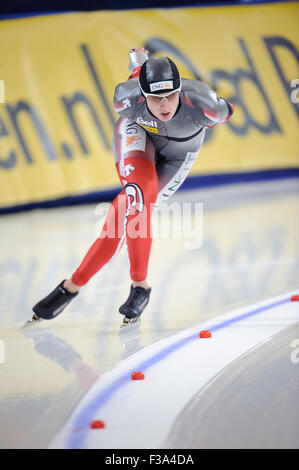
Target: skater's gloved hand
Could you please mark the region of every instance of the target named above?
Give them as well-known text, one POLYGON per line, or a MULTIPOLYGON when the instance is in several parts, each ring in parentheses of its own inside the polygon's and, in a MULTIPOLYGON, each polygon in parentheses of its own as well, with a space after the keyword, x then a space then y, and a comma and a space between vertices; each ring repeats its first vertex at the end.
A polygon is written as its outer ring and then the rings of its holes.
MULTIPOLYGON (((228 121, 232 115, 234 111, 234 105, 228 101, 226 101, 226 102, 228 109, 228 114, 226 118, 222 123, 224 123, 228 121)), ((216 126, 214 125, 210 125, 212 126, 207 126, 208 128, 212 128, 216 126)))
POLYGON ((228 109, 228 115, 224 122, 227 122, 230 118, 232 115, 234 111, 234 106, 231 102, 227 101, 226 102, 228 109))
POLYGON ((132 48, 130 49, 129 54, 130 62, 129 66, 129 70, 133 72, 131 76, 129 77, 130 79, 139 76, 140 69, 143 63, 148 59, 149 51, 144 48, 140 46, 136 46, 138 47, 132 48))
POLYGON ((149 52, 149 51, 143 47, 139 46, 133 48, 132 49, 131 47, 130 52, 143 52, 147 54, 148 56, 149 52))

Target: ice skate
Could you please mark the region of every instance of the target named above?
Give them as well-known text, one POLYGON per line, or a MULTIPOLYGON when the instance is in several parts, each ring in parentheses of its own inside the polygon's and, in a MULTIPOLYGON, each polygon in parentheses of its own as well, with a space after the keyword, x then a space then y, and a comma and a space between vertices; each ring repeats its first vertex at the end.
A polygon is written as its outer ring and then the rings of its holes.
POLYGON ((39 315, 34 314, 31 319, 26 322, 23 326, 22 329, 29 327, 38 323, 42 321, 43 319, 38 316, 39 315))
POLYGON ((121 326, 127 326, 140 320, 140 316, 147 305, 149 301, 151 290, 151 288, 146 289, 142 287, 138 286, 134 287, 131 285, 130 293, 128 298, 124 304, 119 308, 119 312, 125 317, 121 326))
POLYGON ((72 293, 63 287, 65 280, 63 280, 51 293, 36 304, 33 308, 34 315, 33 315, 32 319, 28 322, 28 326, 34 324, 43 319, 48 320, 52 319, 59 315, 64 309, 71 301, 75 297, 78 295, 78 292, 72 293))
POLYGON ((136 324, 138 322, 140 322, 140 318, 139 317, 131 318, 125 316, 121 325, 121 328, 129 325, 136 324))

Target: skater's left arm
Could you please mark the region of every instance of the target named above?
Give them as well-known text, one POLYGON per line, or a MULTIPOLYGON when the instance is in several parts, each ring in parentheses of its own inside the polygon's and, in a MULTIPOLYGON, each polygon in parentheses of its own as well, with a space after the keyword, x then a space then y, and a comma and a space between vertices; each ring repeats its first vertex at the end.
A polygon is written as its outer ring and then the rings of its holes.
POLYGON ((200 112, 200 124, 205 126, 210 127, 227 122, 233 114, 234 108, 233 104, 226 100, 220 97, 204 82, 199 82, 198 89, 195 98, 193 102, 196 107, 200 112))

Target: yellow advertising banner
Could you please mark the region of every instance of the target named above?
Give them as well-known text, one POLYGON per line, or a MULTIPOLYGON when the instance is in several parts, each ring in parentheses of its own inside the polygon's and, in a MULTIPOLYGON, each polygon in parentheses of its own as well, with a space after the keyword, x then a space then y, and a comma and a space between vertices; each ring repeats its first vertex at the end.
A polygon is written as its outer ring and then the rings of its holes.
POLYGON ((203 149, 192 170, 192 174, 225 173, 299 167, 298 139, 299 97, 299 3, 284 2, 272 4, 193 8, 73 13, 0 21, 0 207, 4 207, 105 190, 119 186, 112 150, 112 139, 115 122, 118 118, 112 107, 114 87, 128 77, 128 50, 137 45, 145 46, 154 55, 167 55, 175 61, 183 77, 205 80, 221 96, 235 104, 235 113, 230 122, 209 131, 203 149))

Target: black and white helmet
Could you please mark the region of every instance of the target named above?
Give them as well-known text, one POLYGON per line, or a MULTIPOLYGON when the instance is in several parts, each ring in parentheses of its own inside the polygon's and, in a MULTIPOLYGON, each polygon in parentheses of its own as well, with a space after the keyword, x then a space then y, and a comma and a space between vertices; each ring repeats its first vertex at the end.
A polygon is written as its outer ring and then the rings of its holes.
POLYGON ((167 96, 181 89, 181 79, 177 67, 171 59, 167 57, 153 57, 145 61, 140 69, 139 80, 139 85, 142 92, 145 97, 152 95, 163 94, 167 96))

